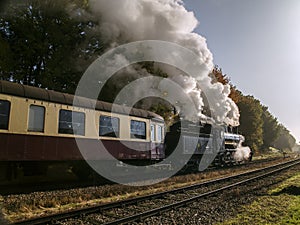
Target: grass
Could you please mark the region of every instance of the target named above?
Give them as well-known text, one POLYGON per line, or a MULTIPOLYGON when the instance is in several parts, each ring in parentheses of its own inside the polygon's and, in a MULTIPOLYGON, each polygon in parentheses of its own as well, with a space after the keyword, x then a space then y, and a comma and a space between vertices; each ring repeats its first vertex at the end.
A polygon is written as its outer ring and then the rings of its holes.
POLYGON ((79 208, 89 205, 93 205, 101 203, 106 203, 130 198, 164 191, 205 181, 213 178, 226 176, 236 174, 242 171, 252 170, 248 168, 231 168, 223 170, 195 174, 185 175, 173 177, 163 182, 146 187, 135 187, 119 185, 109 185, 99 189, 95 187, 95 190, 91 189, 88 192, 84 191, 77 191, 69 193, 68 191, 57 194, 49 194, 46 192, 42 192, 38 194, 39 197, 21 199, 13 196, 7 196, 2 199, 2 211, 7 219, 11 221, 16 221, 27 218, 49 214, 72 209, 79 208))
POLYGON ((244 206, 240 208, 240 213, 234 218, 219 224, 226 225, 256 224, 273 225, 285 225, 300 224, 300 172, 295 175, 282 183, 277 187, 271 190, 270 190, 268 194, 259 198, 254 202, 250 205, 244 206))
MULTIPOLYGON (((184 186, 191 185, 197 183, 195 180, 191 181, 188 179, 181 178, 186 182, 180 183, 172 182, 168 182, 168 185, 164 186, 158 185, 154 185, 154 187, 150 189, 146 188, 146 189, 131 187, 127 191, 121 191, 117 194, 115 190, 109 193, 103 194, 95 198, 95 196, 88 197, 84 197, 78 196, 78 198, 73 198, 69 197, 66 201, 59 201, 56 199, 47 199, 43 201, 36 203, 26 203, 16 206, 18 207, 11 206, 9 211, 7 206, 2 210, 7 219, 12 222, 17 221, 21 219, 34 217, 43 215, 50 214, 82 207, 90 206, 102 203, 106 203, 118 201, 140 196, 142 196, 176 188, 179 188, 184 186)), ((127 187, 123 187, 124 190, 127 187)))
MULTIPOLYGON (((277 157, 279 158, 284 156, 282 152, 276 151, 268 151, 268 152, 261 154, 254 154, 253 159, 254 160, 259 160, 273 158, 277 158, 277 157)), ((286 156, 294 157, 292 156, 295 155, 291 153, 287 153, 286 156)))
POLYGON ((38 194, 39 198, 36 197, 22 200, 18 198, 14 198, 13 196, 2 199, 2 211, 7 219, 13 222, 22 219, 44 215, 72 209, 84 207, 88 205, 93 205, 101 203, 106 203, 150 194, 190 185, 216 177, 220 177, 239 172, 238 168, 234 169, 230 169, 206 173, 194 174, 173 177, 160 183, 147 187, 135 187, 119 185, 109 185, 104 188, 89 191, 91 192, 79 191, 69 195, 67 191, 65 194, 60 194, 56 196, 51 194, 49 197, 47 193, 42 193, 38 194))

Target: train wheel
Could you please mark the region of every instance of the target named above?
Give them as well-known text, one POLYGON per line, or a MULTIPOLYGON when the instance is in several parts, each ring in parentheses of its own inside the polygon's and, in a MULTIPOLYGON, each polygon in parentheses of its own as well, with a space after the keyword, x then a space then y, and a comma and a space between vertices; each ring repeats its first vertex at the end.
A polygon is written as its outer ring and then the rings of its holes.
POLYGON ((26 162, 22 164, 24 176, 30 176, 45 175, 47 174, 48 166, 48 164, 43 162, 26 162))
POLYGON ((90 167, 88 166, 86 162, 82 162, 81 161, 73 163, 72 164, 72 171, 76 176, 78 179, 84 181, 90 179, 91 175, 92 175, 92 171, 90 167))
POLYGON ((17 165, 18 167, 17 163, 13 162, 2 162, 4 163, 0 163, 0 181, 12 181, 12 180, 17 178, 17 165))

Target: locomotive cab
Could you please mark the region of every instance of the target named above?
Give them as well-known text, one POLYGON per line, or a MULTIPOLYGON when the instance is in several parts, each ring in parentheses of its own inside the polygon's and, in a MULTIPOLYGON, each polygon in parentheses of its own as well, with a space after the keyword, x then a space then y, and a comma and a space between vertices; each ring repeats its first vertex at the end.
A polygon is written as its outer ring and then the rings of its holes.
MULTIPOLYGON (((183 160, 190 159, 186 162, 184 162, 185 166, 182 170, 198 170, 199 164, 202 158, 203 154, 209 154, 213 150, 212 141, 212 133, 211 135, 212 124, 208 123, 199 122, 195 123, 187 120, 183 120, 175 123, 171 126, 169 132, 167 132, 165 142, 165 150, 166 156, 171 155, 176 148, 179 149, 183 157, 177 160, 183 160)), ((178 162, 178 164, 182 165, 182 162, 178 162)))

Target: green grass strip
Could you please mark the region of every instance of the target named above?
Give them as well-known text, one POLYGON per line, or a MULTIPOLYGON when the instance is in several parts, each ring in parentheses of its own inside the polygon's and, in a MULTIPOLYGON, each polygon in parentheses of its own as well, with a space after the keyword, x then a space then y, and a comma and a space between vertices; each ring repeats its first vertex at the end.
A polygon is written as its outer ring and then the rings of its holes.
POLYGON ((267 195, 260 197, 250 205, 241 206, 236 217, 219 224, 226 225, 258 224, 269 225, 283 225, 300 224, 300 171, 299 173, 283 182, 279 186, 274 189, 269 191, 267 195))

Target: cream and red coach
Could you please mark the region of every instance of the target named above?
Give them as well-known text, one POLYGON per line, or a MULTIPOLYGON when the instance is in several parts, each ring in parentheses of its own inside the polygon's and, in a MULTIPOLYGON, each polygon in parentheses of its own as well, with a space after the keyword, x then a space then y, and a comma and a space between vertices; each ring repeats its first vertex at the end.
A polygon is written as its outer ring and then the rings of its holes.
MULTIPOLYGON (((83 157, 78 149, 75 138, 80 138, 91 143, 92 146, 101 140, 113 156, 118 160, 127 161, 144 162, 154 160, 162 160, 165 156, 162 146, 164 134, 164 122, 162 118, 156 114, 151 112, 139 109, 130 109, 126 107, 118 106, 112 107, 112 104, 98 100, 94 111, 92 99, 80 98, 75 107, 73 103, 74 96, 67 94, 5 81, 0 81, 0 168, 2 172, 2 176, 11 177, 10 175, 16 166, 23 169, 24 173, 28 175, 33 174, 40 173, 40 169, 54 162, 82 161, 83 157), (90 126, 96 126, 98 130, 97 136, 93 133, 89 133, 90 126), (90 116, 95 116, 95 124, 86 123, 86 120, 90 116), (139 149, 139 151, 134 150, 127 147, 126 143, 129 143, 139 149)), ((96 160, 103 160, 99 158, 96 160)))

